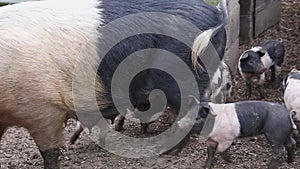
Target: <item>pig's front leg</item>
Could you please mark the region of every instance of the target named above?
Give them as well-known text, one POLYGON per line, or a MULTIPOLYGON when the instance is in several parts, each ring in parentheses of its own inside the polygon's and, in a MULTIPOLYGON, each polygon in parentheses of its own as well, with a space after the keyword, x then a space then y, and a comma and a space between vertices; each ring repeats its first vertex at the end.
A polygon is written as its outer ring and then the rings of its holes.
POLYGON ((271 71, 271 82, 273 86, 273 88, 276 83, 276 76, 275 65, 274 65, 270 67, 271 71))
POLYGON ((265 98, 264 85, 263 84, 259 84, 258 88, 260 96, 260 99, 264 99, 265 98))
POLYGON ((260 99, 264 99, 265 97, 264 89, 265 77, 265 73, 264 73, 260 75, 258 83, 258 88, 260 96, 260 99))
POLYGON ((44 160, 44 168, 47 169, 59 169, 59 165, 58 165, 59 163, 58 158, 60 154, 60 152, 59 148, 55 148, 47 150, 43 151, 40 151, 41 154, 44 160))
POLYGON ((289 136, 286 141, 285 143, 285 147, 287 151, 287 161, 288 163, 292 163, 294 160, 296 146, 296 142, 293 138, 292 136, 289 136))
POLYGON ((214 158, 218 144, 218 143, 212 140, 208 139, 206 143, 207 145, 207 152, 208 156, 204 167, 205 169, 209 169, 213 167, 212 166, 214 158))
POLYGON ((232 162, 229 152, 228 154, 228 149, 223 152, 219 153, 222 158, 227 162, 231 163, 232 162))
POLYGON ((246 93, 246 98, 249 99, 250 98, 252 93, 251 88, 251 81, 246 81, 247 92, 246 93))

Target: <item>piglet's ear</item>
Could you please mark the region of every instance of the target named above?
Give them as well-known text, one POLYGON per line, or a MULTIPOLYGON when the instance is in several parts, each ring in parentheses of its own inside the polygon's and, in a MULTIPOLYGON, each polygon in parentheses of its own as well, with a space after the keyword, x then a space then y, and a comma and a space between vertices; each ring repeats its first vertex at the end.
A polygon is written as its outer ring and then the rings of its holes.
POLYGON ((262 49, 256 52, 260 57, 263 57, 266 53, 266 51, 262 49))
POLYGON ((210 108, 210 107, 209 103, 211 102, 201 102, 200 104, 203 109, 208 112, 209 112, 210 108))
POLYGON ((247 53, 243 53, 240 58, 240 60, 245 59, 249 57, 249 54, 247 53))
POLYGON ((210 109, 209 102, 201 102, 200 104, 201 106, 198 114, 201 116, 199 117, 206 118, 210 111, 210 109))
POLYGON ((199 104, 200 103, 198 99, 194 96, 193 95, 189 95, 188 98, 188 103, 189 107, 192 107, 199 104))
POLYGON ((294 68, 290 71, 292 72, 296 72, 299 71, 295 68, 294 68))

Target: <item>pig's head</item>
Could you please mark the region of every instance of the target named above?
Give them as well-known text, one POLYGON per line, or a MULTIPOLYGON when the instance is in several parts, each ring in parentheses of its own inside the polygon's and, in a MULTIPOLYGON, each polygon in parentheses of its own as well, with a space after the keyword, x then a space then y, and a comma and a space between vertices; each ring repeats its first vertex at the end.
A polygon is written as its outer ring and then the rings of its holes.
POLYGON ((189 103, 187 115, 177 122, 178 127, 183 130, 187 128, 192 125, 192 129, 191 131, 195 133, 200 133, 202 130, 205 123, 210 112, 210 109, 209 102, 199 102, 198 99, 193 96, 189 96, 189 103), (195 118, 196 117, 195 121, 193 118, 195 118))
POLYGON ((260 74, 264 73, 267 69, 268 68, 265 68, 263 63, 262 62, 261 58, 266 54, 266 51, 264 50, 252 51, 254 50, 247 50, 249 51, 245 51, 240 57, 239 62, 239 68, 242 73, 256 74, 260 74))

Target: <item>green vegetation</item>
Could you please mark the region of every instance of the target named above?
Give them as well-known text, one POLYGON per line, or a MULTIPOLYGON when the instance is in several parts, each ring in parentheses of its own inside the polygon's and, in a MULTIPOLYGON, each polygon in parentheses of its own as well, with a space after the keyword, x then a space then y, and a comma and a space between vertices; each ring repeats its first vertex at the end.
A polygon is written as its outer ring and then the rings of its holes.
POLYGON ((203 0, 206 2, 213 5, 217 5, 219 1, 220 0, 203 0))

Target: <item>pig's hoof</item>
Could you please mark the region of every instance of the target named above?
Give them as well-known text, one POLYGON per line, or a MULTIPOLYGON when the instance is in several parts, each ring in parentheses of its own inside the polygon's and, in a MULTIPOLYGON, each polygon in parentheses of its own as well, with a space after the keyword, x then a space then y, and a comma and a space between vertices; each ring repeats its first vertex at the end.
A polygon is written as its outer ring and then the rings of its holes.
POLYGON ((229 163, 233 163, 232 162, 230 155, 228 153, 222 152, 224 153, 220 153, 220 154, 224 161, 225 161, 229 163))

